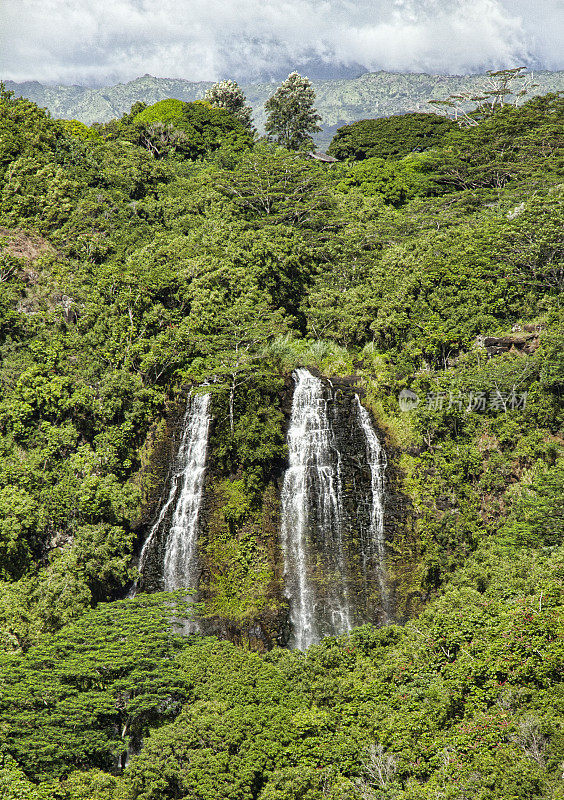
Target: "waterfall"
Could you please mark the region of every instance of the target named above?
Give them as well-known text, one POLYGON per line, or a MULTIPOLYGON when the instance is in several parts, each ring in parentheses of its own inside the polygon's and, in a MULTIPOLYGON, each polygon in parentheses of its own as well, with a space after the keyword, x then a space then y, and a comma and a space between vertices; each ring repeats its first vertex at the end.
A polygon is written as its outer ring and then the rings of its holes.
POLYGON ((179 454, 179 459, 184 465, 181 491, 173 515, 170 529, 166 542, 163 574, 165 590, 170 591, 179 588, 197 588, 198 567, 197 558, 197 543, 199 524, 199 516, 202 500, 210 418, 209 410, 210 394, 199 394, 192 396, 190 412, 185 422, 186 432, 179 454))
POLYGON ((386 580, 385 563, 384 512, 384 480, 387 463, 386 455, 374 430, 368 413, 361 403, 358 394, 356 400, 361 428, 365 436, 368 461, 371 473, 372 500, 370 514, 370 536, 368 553, 363 554, 365 573, 369 556, 375 556, 376 564, 376 571, 385 623, 388 621, 390 616, 390 608, 389 593, 386 580))
POLYGON ((300 649, 305 649, 325 636, 343 633, 351 628, 350 611, 346 579, 346 560, 344 555, 342 534, 343 520, 340 456, 331 427, 322 381, 305 369, 297 369, 294 373, 295 386, 290 425, 288 433, 289 467, 285 474, 281 499, 282 514, 281 537, 284 559, 286 589, 290 598, 293 644, 300 649))
POLYGON ((386 456, 368 413, 361 403, 359 396, 319 378, 302 368, 294 372, 294 391, 288 435, 289 466, 285 473, 281 497, 281 544, 284 556, 284 577, 286 593, 290 601, 291 645, 302 650, 330 635, 339 635, 367 622, 387 623, 391 617, 390 596, 386 578, 384 513, 386 456))
POLYGON ((157 518, 141 551, 139 570, 143 575, 147 567, 152 553, 156 550, 161 554, 164 546, 164 554, 161 558, 160 584, 167 591, 182 588, 197 589, 198 575, 197 538, 198 540, 200 510, 202 502, 210 420, 210 394, 189 394, 184 418, 181 441, 170 479, 168 495, 161 507, 157 518))

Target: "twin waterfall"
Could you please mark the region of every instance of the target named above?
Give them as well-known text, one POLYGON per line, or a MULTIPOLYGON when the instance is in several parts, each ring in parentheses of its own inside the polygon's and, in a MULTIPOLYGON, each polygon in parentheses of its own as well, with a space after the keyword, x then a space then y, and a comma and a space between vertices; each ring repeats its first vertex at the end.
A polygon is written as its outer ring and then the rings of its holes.
POLYGON ((293 646, 303 650, 327 636, 345 633, 354 626, 376 618, 367 611, 374 603, 374 580, 379 595, 380 621, 385 622, 389 615, 389 601, 384 568, 384 516, 383 512, 385 457, 368 415, 357 395, 351 410, 356 418, 341 416, 332 391, 306 369, 299 369, 294 372, 295 386, 288 438, 289 466, 285 474, 281 500, 281 534, 286 592, 289 598, 293 646), (366 509, 366 488, 360 485, 363 463, 370 468, 369 501, 366 509), (358 452, 359 428, 362 433, 365 454, 358 452), (346 471, 344 462, 346 457, 352 463, 346 471))
MULTIPOLYGON (((288 435, 289 465, 285 472, 281 496, 281 519, 280 540, 284 563, 285 596, 289 599, 291 630, 289 645, 303 650, 327 636, 341 634, 364 622, 385 623, 390 617, 390 602, 385 573, 384 507, 384 480, 386 457, 367 413, 356 394, 338 396, 329 381, 317 378, 304 368, 294 371, 295 386, 288 435)), ((198 544, 210 421, 210 394, 189 394, 178 453, 169 480, 168 491, 141 552, 139 567, 143 588, 171 590, 182 588, 198 589, 199 571, 198 544)))

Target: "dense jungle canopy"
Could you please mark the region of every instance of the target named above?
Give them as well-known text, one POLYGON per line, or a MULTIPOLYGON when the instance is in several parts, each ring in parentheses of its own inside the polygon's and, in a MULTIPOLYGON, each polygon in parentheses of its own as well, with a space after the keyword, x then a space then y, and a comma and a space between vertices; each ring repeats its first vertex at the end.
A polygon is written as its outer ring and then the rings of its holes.
POLYGON ((420 114, 340 131, 332 150, 344 159, 331 167, 258 139, 227 112, 202 103, 162 101, 101 126, 56 120, 29 101, 0 92, 0 797, 9 800, 464 800, 564 800, 563 590, 564 462, 562 457, 564 100, 555 93, 503 108, 473 128, 434 124, 427 140, 420 114), (275 494, 273 476, 286 456, 282 394, 293 368, 302 364, 330 377, 353 377, 385 437, 396 489, 405 501, 388 558, 396 605, 395 623, 379 628, 365 626, 299 653, 277 646, 276 622, 283 608, 267 525, 275 494), (188 385, 210 384, 217 418, 211 440, 214 510, 205 551, 208 587, 200 613, 221 622, 225 637, 180 636, 170 627, 171 616, 191 613, 183 595, 141 594, 129 599, 141 540, 162 487, 166 430, 188 385), (270 647, 255 648, 248 633, 258 622, 272 632, 270 647), (407 388, 421 399, 411 411, 403 411, 397 398, 407 388))

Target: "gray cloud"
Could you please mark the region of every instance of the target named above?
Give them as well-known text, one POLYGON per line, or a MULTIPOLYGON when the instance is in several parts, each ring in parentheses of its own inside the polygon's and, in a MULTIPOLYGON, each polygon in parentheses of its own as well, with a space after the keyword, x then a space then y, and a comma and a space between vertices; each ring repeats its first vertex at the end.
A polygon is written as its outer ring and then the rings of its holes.
POLYGON ((561 44, 564 31, 564 0, 334 0, 172 0, 1 0, 1 74, 5 79, 97 84, 128 80, 141 74, 202 80, 231 76, 244 80, 280 75, 291 66, 323 65, 372 70, 383 69, 440 73, 461 73, 522 64, 555 69, 564 67, 561 44))

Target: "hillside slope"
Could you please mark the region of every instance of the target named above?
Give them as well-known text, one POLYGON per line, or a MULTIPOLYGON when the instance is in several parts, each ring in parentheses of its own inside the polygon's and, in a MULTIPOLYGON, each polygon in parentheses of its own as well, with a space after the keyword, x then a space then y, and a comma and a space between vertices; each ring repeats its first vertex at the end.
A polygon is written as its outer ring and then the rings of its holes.
POLYGON ((147 148, 127 118, 97 132, 53 119, 29 102, 0 91, 0 798, 13 800, 563 800, 564 550, 564 318, 561 301, 564 278, 564 100, 553 94, 503 109, 473 128, 448 131, 442 145, 392 160, 374 157, 330 168, 274 145, 216 136, 220 115, 200 104, 198 122, 207 117, 207 137, 184 126, 183 148, 147 148), (289 464, 285 421, 294 369, 301 366, 353 389, 381 432, 387 456, 385 517, 397 512, 386 539, 385 566, 394 601, 391 625, 361 626, 302 651, 281 647, 288 604, 276 503, 282 476, 289 464), (202 561, 200 612, 219 637, 175 635, 169 624, 185 614, 180 593, 139 591, 137 564, 175 452, 174 429, 190 388, 213 394, 203 529, 196 545, 202 561))

